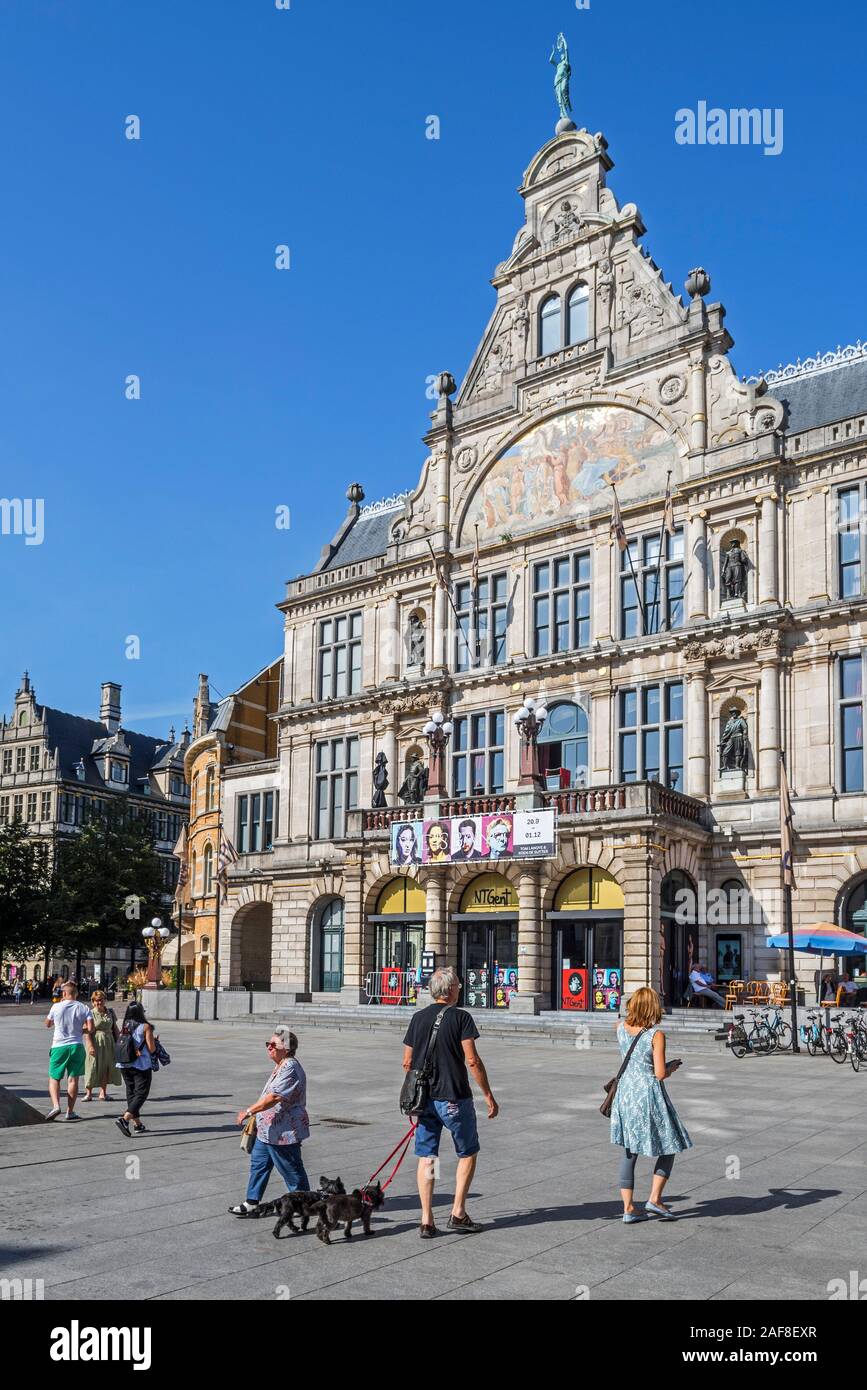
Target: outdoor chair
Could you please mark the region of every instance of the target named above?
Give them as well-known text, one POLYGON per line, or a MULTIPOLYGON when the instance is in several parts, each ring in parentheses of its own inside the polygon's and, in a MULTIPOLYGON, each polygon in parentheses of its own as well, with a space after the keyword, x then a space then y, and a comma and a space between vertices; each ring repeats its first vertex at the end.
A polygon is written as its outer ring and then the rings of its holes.
POLYGON ((759 981, 749 981, 746 992, 746 1002, 755 1005, 761 1005, 770 1002, 770 988, 767 982, 759 981))
POLYGON ((725 1001, 725 1010, 731 1010, 734 1005, 738 1004, 742 993, 744 989, 745 982, 741 980, 731 980, 727 983, 725 1001))

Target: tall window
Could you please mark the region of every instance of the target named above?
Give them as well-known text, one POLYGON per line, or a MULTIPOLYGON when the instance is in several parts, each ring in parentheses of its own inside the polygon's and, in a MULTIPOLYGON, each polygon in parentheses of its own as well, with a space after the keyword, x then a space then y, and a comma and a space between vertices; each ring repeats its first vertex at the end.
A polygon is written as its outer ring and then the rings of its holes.
POLYGON ((338 697, 357 692, 361 689, 362 625, 362 614, 358 612, 319 622, 318 629, 319 666, 318 685, 318 698, 338 697))
POLYGON ((197 896, 197 853, 193 851, 191 857, 190 883, 191 897, 197 896))
POLYGON ((110 781, 117 783, 126 783, 127 777, 126 767, 124 763, 115 760, 111 760, 110 765, 110 781))
POLYGON ((51 792, 43 792, 41 798, 41 813, 40 818, 43 822, 51 819, 51 792))
POLYGON ((23 773, 26 769, 26 748, 22 747, 16 748, 16 773, 23 773))
POLYGON ((503 664, 507 656, 508 602, 508 576, 506 571, 479 579, 477 604, 474 600, 472 583, 461 582, 456 586, 455 605, 458 620, 455 663, 457 671, 465 671, 477 665, 492 666, 503 664))
POLYGON ((8 824, 9 820, 9 811, 10 799, 8 796, 0 797, 0 825, 8 824))
POLYGON ((590 641, 590 595, 591 561, 589 550, 534 564, 533 570, 533 613, 534 655, 543 656, 555 652, 574 650, 588 646, 590 641))
POLYGON ((13 820, 23 820, 23 794, 18 794, 13 796, 13 820))
POLYGON ((11 774, 12 770, 12 750, 10 749, 3 750, 2 765, 2 770, 4 774, 11 774))
POLYGON ((840 760, 840 789, 844 792, 864 791, 863 684, 863 657, 859 655, 841 658, 839 664, 839 734, 841 751, 840 760))
POLYGON ((567 343, 570 345, 585 342, 589 336, 589 292, 587 287, 583 285, 577 285, 569 295, 567 311, 567 343))
POLYGON ((206 775, 205 806, 205 810, 212 810, 215 806, 215 770, 213 765, 209 765, 206 775))
POLYGON ((672 537, 663 532, 663 546, 661 560, 659 533, 633 540, 621 554, 621 636, 625 638, 650 634, 679 627, 683 625, 683 595, 684 591, 683 532, 679 529, 672 537), (642 596, 644 623, 636 589, 636 579, 642 596))
POLYGON ((27 823, 33 823, 37 821, 37 808, 38 800, 36 792, 27 794, 27 823))
POLYGON ((67 824, 75 824, 76 820, 77 800, 74 794, 66 793, 61 793, 59 800, 59 818, 62 823, 67 824))
POLYGON ((544 356, 560 350, 562 346, 561 319, 561 305, 559 296, 553 295, 547 298, 541 306, 539 316, 539 355, 544 356))
POLYGON ((315 839, 341 838, 345 832, 345 814, 358 806, 358 772, 359 740, 354 738, 336 739, 317 743, 315 749, 316 811, 315 839))
POLYGON ((194 816, 198 813, 198 772, 193 776, 191 788, 191 805, 190 807, 191 815, 194 816))
POLYGON ((272 848, 276 822, 279 792, 267 791, 238 796, 237 827, 237 849, 239 853, 269 852, 272 848))
POLYGON ((213 849, 210 843, 207 843, 204 850, 203 857, 203 892, 205 896, 211 896, 213 889, 213 849))
POLYGON ((586 786, 589 781, 589 744, 587 715, 582 707, 570 702, 561 702, 551 707, 539 738, 539 746, 544 758, 543 767, 549 788, 555 790, 562 786, 586 786))
POLYGON ((40 749, 38 745, 33 745, 30 749, 30 754, 29 763, 30 771, 38 771, 40 766, 40 749))
POLYGON ((863 587, 863 578, 864 541, 862 537, 861 517, 864 511, 862 484, 841 490, 838 495, 838 562, 840 598, 860 595, 863 587))
POLYGON ((502 709, 455 718, 452 744, 452 785, 454 796, 497 794, 504 790, 504 777, 505 715, 502 709))
POLYGON ((683 682, 675 681, 619 691, 619 731, 620 775, 621 781, 655 780, 671 787, 683 787, 683 682))

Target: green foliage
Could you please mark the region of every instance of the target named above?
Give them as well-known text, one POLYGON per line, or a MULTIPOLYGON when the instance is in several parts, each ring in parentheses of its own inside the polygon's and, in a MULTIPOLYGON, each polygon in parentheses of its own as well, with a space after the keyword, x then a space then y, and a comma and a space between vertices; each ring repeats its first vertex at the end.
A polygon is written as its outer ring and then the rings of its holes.
POLYGON ((93 951, 114 945, 141 944, 141 930, 156 912, 162 914, 164 888, 159 860, 150 832, 142 821, 130 815, 124 802, 108 805, 103 815, 57 845, 51 918, 69 952, 79 949, 93 951))
POLYGON ((6 957, 22 958, 40 947, 43 941, 48 913, 50 875, 47 844, 32 835, 19 819, 0 828, 0 945, 6 957))

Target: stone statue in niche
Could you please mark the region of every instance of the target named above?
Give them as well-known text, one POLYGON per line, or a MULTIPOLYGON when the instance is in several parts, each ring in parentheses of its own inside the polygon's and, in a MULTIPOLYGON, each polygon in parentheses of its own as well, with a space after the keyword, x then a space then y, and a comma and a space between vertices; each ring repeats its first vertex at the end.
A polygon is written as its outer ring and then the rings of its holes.
POLYGON ((380 751, 376 756, 372 780, 374 790, 371 804, 374 809, 386 808, 387 804, 385 793, 389 784, 386 754, 380 751))
POLYGON ((526 295, 522 294, 513 308, 509 320, 509 328, 511 340, 511 352, 512 364, 525 361, 530 319, 526 295))
POLYGON ((597 275, 597 290, 599 302, 599 328, 604 329, 610 328, 612 307, 615 283, 615 275, 613 263, 610 257, 605 257, 600 263, 597 275))
POLYGON ((423 800, 428 781, 428 773, 417 754, 411 762, 407 775, 398 792, 401 801, 406 805, 419 805, 423 800))
POLYGON ((747 578, 748 562, 746 554, 737 539, 733 539, 723 559, 721 570, 721 581, 724 600, 740 599, 745 601, 747 594, 747 578))
POLYGON ((419 667, 424 672, 426 649, 426 638, 424 621, 416 614, 412 614, 409 621, 408 656, 408 667, 419 667))
POLYGON ((745 772, 747 768, 748 752, 748 732, 746 720, 737 706, 731 706, 728 711, 728 718, 724 727, 719 748, 721 773, 735 771, 745 772))

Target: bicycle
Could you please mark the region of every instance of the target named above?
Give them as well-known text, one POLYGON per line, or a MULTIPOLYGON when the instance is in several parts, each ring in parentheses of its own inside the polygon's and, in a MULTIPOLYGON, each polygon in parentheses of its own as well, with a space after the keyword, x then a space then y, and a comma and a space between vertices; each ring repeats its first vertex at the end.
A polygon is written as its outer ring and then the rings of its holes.
POLYGON ((735 1057, 742 1058, 750 1051, 758 1055, 767 1055, 773 1050, 774 1044, 770 1030, 765 1021, 757 1019, 758 1010, 749 1010, 752 1016, 749 1032, 744 1026, 745 1014, 734 1014, 732 1023, 729 1028, 727 1045, 735 1057))
POLYGON ((824 1050, 824 1042, 822 1028, 818 1010, 812 1010, 807 1012, 807 1021, 800 1026, 800 1038, 810 1056, 816 1056, 818 1052, 824 1050))
POLYGON ((792 1033, 791 1026, 783 1020, 781 1009, 777 1006, 767 1006, 762 1011, 763 1023, 767 1026, 773 1041, 773 1048, 784 1050, 792 1047, 792 1033))

